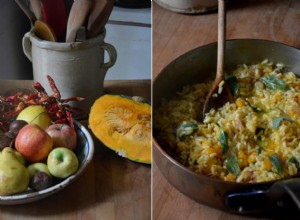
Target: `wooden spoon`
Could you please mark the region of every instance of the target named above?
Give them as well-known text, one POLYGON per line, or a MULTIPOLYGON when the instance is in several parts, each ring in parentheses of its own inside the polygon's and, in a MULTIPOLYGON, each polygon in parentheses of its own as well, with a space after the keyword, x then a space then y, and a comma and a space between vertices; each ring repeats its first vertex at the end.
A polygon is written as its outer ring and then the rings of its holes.
POLYGON ((25 4, 22 0, 15 0, 15 1, 27 17, 28 17, 32 24, 35 24, 35 22, 37 19, 36 17, 31 11, 25 4))
POLYGON ((65 6, 65 1, 59 0, 43 0, 42 10, 43 12, 44 17, 44 21, 52 28, 56 35, 59 42, 65 41, 66 36, 66 32, 68 17, 67 10, 65 6))
POLYGON ((34 31, 35 35, 41 39, 48 41, 56 42, 57 40, 57 39, 56 35, 51 27, 44 22, 40 20, 38 20, 35 22, 34 31))
POLYGON ((75 0, 72 6, 69 16, 68 20, 67 25, 66 42, 74 42, 76 38, 77 31, 82 27, 87 19, 89 13, 94 4, 93 0, 75 0))
POLYGON ((44 22, 40 20, 39 19, 38 21, 36 17, 24 3, 22 0, 15 0, 15 1, 25 14, 30 20, 34 26, 34 31, 35 35, 41 39, 49 41, 56 41, 56 36, 52 29, 44 22))
POLYGON ((218 39, 217 62, 217 70, 216 77, 208 94, 205 101, 203 109, 203 119, 208 111, 213 108, 217 109, 217 108, 222 106, 229 101, 233 101, 233 98, 230 89, 225 81, 224 66, 225 41, 226 31, 226 19, 225 4, 225 0, 219 0, 218 3, 218 39))
POLYGON ((101 33, 110 16, 113 9, 114 3, 114 1, 112 0, 95 0, 95 4, 93 9, 89 17, 87 29, 87 37, 90 38, 94 37, 101 33))
POLYGON ((42 6, 40 0, 30 0, 30 4, 33 11, 33 12, 38 20, 44 20, 43 14, 42 11, 42 6))

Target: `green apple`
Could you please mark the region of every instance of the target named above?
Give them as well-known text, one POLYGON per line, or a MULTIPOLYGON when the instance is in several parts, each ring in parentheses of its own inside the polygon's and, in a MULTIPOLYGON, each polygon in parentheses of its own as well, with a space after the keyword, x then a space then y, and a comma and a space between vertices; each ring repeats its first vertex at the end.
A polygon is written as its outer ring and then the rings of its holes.
POLYGON ((51 119, 49 115, 47 114, 46 110, 43 106, 39 105, 33 105, 27 107, 20 112, 16 120, 23 120, 30 124, 35 124, 42 128, 42 129, 46 129, 51 123, 51 119))
POLYGON ((36 173, 40 172, 44 172, 48 174, 49 175, 51 175, 49 170, 47 164, 39 162, 31 164, 27 167, 29 174, 31 179, 36 173))
POLYGON ((63 147, 59 147, 54 149, 49 153, 47 161, 48 168, 50 172, 54 177, 61 178, 66 178, 70 176, 76 172, 78 168, 79 164, 78 159, 75 153, 67 148, 63 147))

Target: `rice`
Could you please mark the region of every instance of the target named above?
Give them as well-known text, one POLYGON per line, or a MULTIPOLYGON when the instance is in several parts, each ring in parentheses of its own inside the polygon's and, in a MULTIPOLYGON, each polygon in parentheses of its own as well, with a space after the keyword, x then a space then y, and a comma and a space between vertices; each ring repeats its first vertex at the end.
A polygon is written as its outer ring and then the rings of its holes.
MULTIPOLYGON (((197 120, 201 114, 206 95, 210 88, 212 82, 203 83, 185 86, 171 101, 163 100, 161 105, 154 113, 154 128, 157 132, 156 140, 182 164, 197 173, 222 180, 236 182, 259 182, 270 181, 298 174, 300 167, 300 81, 293 72, 285 72, 285 64, 274 64, 266 59, 260 63, 253 65, 242 64, 237 67, 226 80, 231 89, 235 88, 236 94, 234 94, 235 102, 226 104, 219 109, 211 109, 202 121, 197 120)), ((223 82, 219 87, 222 93, 223 82)))

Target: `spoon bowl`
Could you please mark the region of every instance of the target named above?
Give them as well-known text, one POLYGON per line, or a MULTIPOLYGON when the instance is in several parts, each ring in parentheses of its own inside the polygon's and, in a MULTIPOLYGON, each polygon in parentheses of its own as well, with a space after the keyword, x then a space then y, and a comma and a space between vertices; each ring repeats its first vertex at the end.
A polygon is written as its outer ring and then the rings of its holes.
POLYGON ((35 35, 41 39, 48 41, 56 42, 57 40, 56 36, 54 32, 51 27, 44 22, 40 20, 35 21, 34 30, 35 35))
POLYGON ((229 101, 233 101, 233 96, 232 98, 231 92, 225 80, 224 67, 225 42, 226 34, 226 17, 225 4, 225 0, 219 0, 218 3, 218 36, 217 59, 217 70, 216 77, 212 84, 212 86, 206 98, 203 109, 203 119, 208 111, 213 108, 217 109, 217 108, 222 106, 229 101))
POLYGON ((38 19, 36 17, 24 3, 22 0, 15 0, 15 1, 21 9, 34 25, 34 33, 40 38, 44 40, 51 41, 57 41, 56 36, 51 27, 44 22, 40 20, 36 20, 38 19))

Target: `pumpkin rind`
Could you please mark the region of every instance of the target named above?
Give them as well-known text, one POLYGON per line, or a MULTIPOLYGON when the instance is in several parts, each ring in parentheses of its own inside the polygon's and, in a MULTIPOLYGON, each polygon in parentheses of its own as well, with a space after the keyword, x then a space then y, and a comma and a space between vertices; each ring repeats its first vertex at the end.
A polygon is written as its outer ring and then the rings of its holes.
POLYGON ((131 160, 138 162, 150 164, 151 162, 151 107, 148 103, 136 101, 127 96, 113 95, 106 94, 96 100, 91 109, 89 117, 89 124, 91 129, 97 138, 105 145, 109 148, 117 152, 121 156, 123 156, 131 160))

